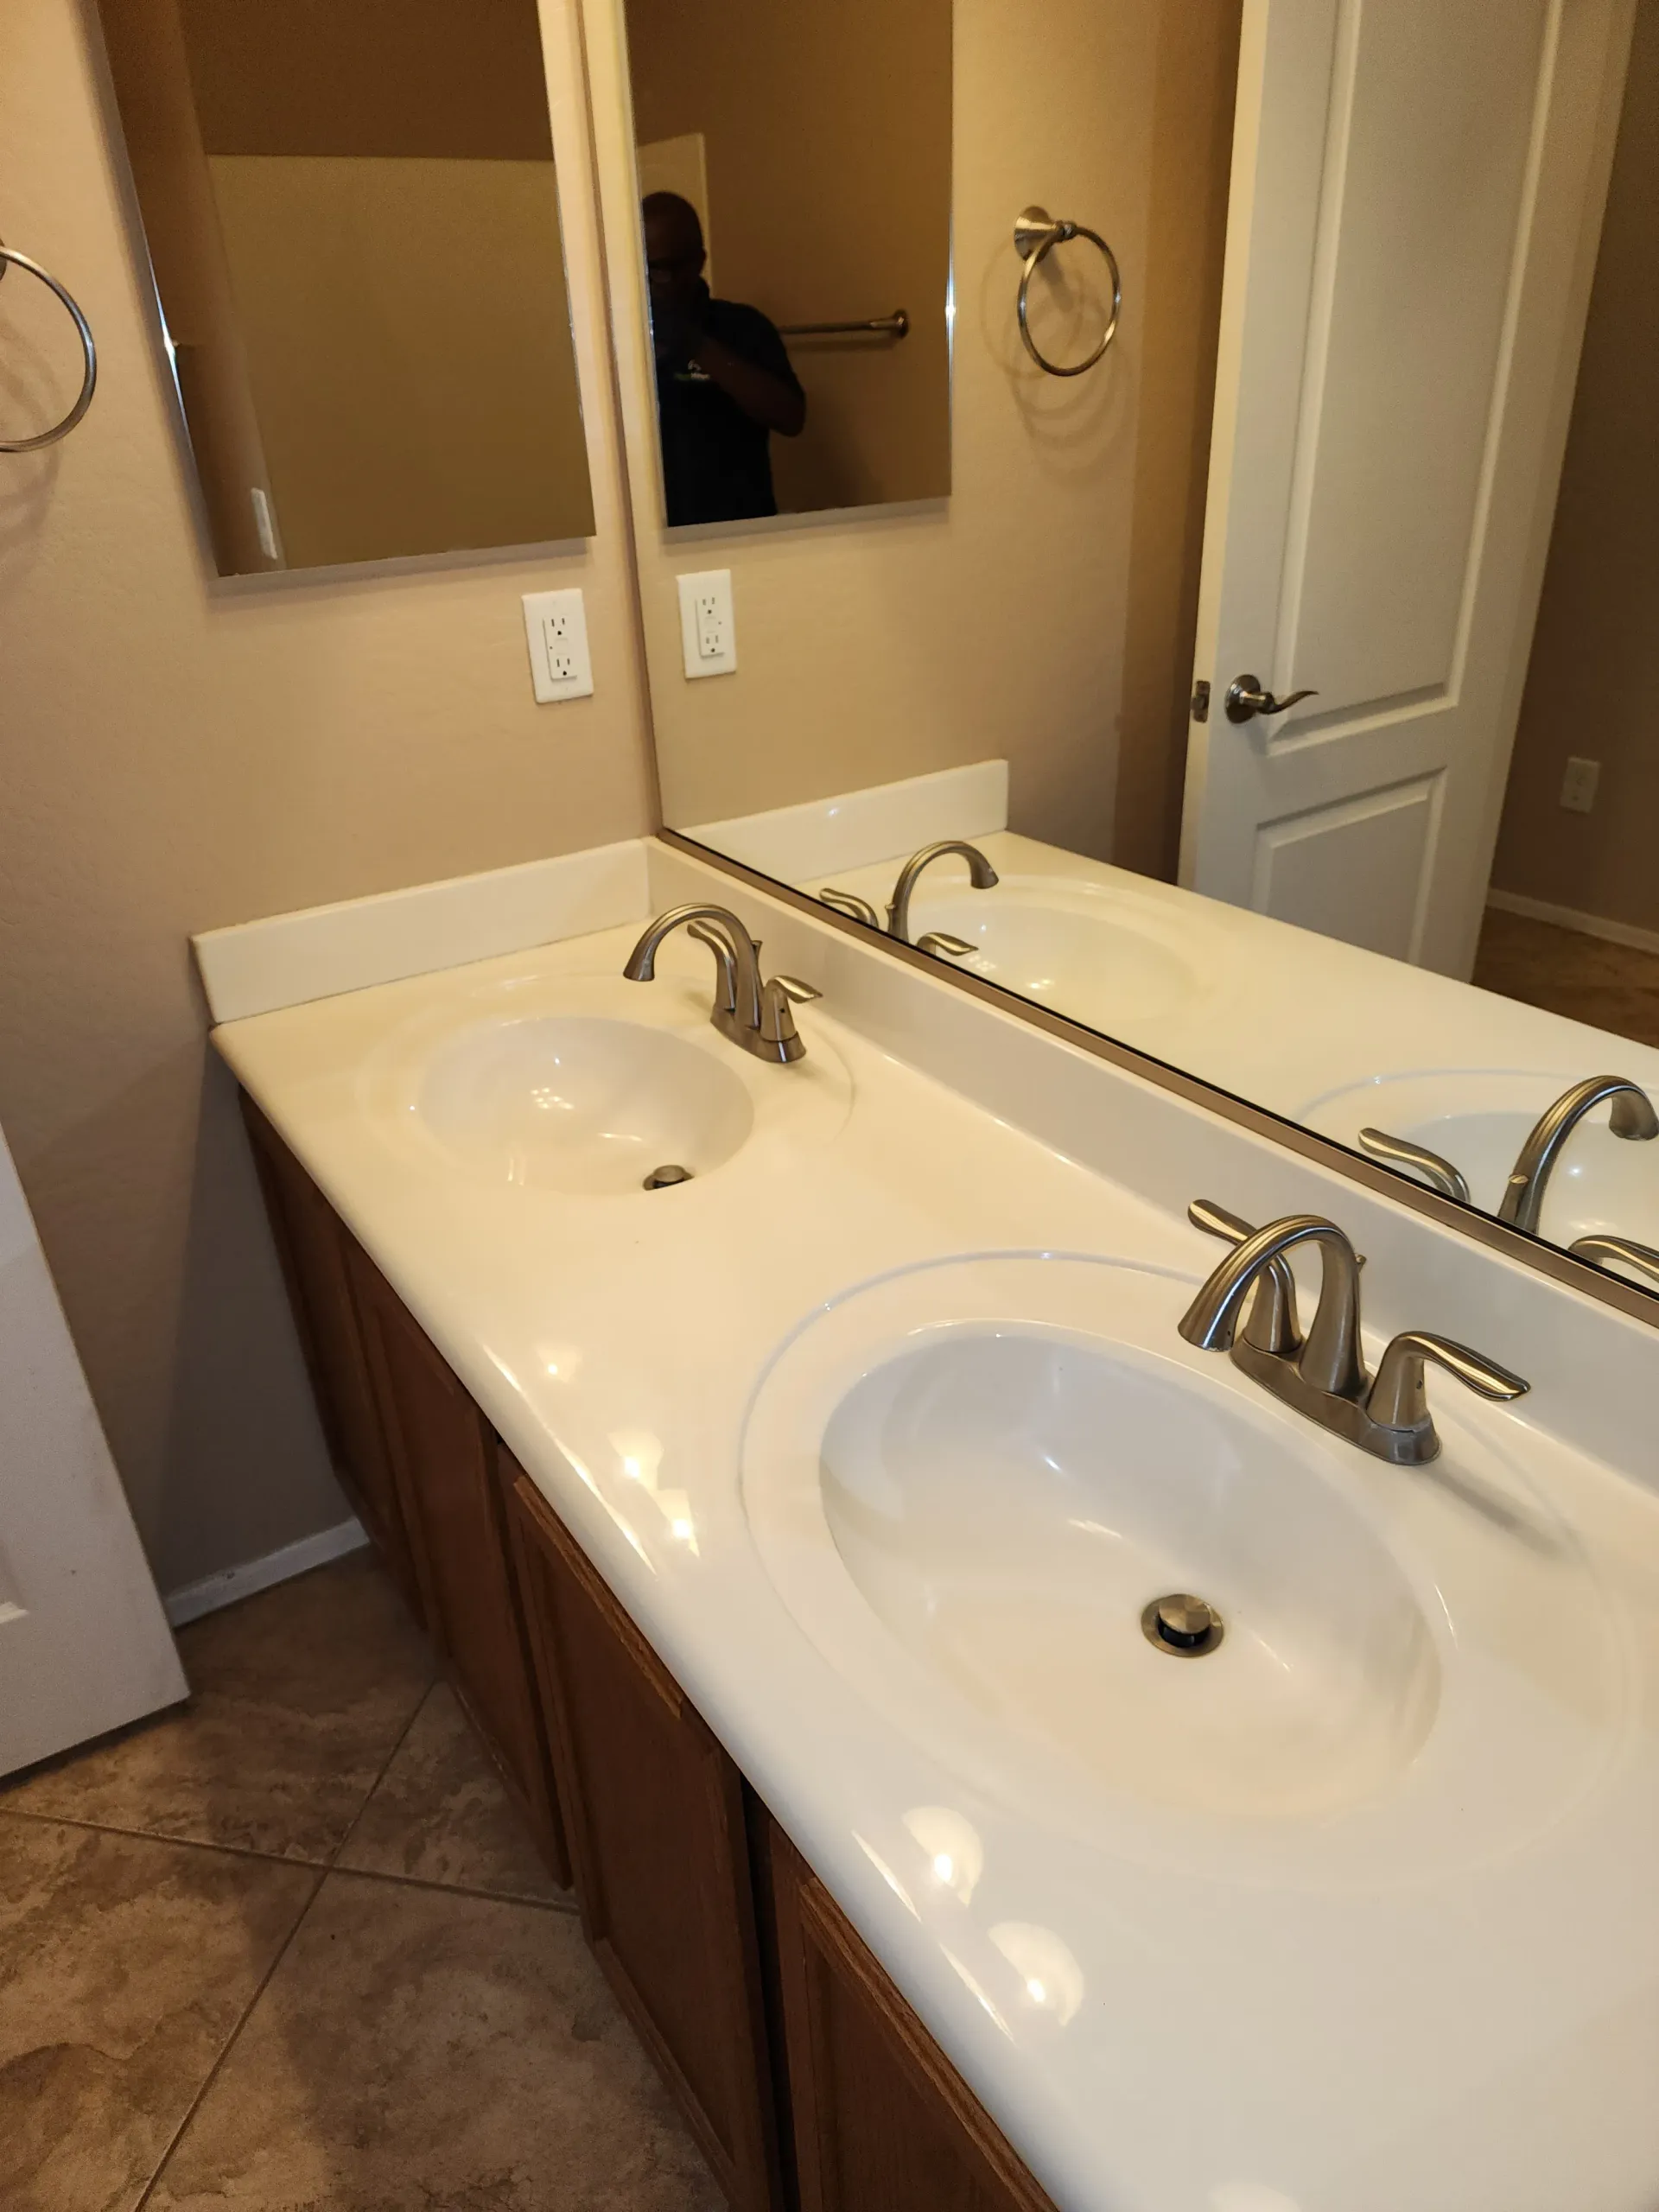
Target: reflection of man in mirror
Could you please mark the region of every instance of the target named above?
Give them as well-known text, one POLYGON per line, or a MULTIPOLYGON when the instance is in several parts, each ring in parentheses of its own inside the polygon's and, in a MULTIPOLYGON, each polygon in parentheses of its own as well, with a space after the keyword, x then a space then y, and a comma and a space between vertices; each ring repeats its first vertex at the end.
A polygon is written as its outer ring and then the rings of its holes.
POLYGON ((805 423, 805 399, 777 327, 753 307, 713 297, 702 275, 706 252, 700 219, 690 203, 676 194, 655 191, 642 201, 669 524, 739 519, 777 513, 768 445, 772 432, 797 436, 805 423))

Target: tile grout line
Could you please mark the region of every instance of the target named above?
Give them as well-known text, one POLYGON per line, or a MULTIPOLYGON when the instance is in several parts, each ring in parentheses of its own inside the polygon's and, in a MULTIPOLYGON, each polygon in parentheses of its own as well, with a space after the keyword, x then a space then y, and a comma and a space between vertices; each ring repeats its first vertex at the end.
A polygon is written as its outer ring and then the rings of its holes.
POLYGON ((338 1857, 368 1802, 382 1781, 431 1694, 433 1685, 429 1682, 416 1702, 353 1817, 347 1824, 327 1861, 319 1866, 309 1861, 317 1876, 302 1908, 194 2097, 133 2208, 133 2212, 143 2212, 193 2122, 334 1869, 338 1857))
POLYGON ((144 2212, 168 2166, 273 1978, 318 1897, 330 1870, 313 1868, 316 1877, 308 1897, 193 2098, 132 2209, 132 2212, 144 2212))
POLYGON ((0 1806, 0 1817, 29 1821, 39 1826, 66 1826, 85 1833, 116 1835, 161 1846, 245 1859, 258 1864, 327 1874, 334 1872, 356 1878, 548 1910, 574 1916, 580 1911, 575 1897, 536 1898, 514 1892, 481 1888, 469 1883, 448 1882, 381 1869, 340 1866, 330 1861, 289 1857, 247 1847, 92 1821, 66 1814, 37 1812, 0 1806))

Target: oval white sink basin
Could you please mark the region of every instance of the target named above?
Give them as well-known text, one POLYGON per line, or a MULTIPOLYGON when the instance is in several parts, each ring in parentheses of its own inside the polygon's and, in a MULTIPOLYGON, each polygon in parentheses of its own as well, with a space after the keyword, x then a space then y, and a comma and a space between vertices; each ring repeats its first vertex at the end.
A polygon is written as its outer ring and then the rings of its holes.
POLYGON ((1107 891, 1039 879, 1007 879, 987 892, 951 885, 930 893, 925 876, 910 910, 912 940, 935 931, 957 936, 973 946, 972 955, 950 957, 949 964, 975 972, 1027 997, 1050 1003, 1079 1020, 1108 1027, 1155 1014, 1168 1015, 1201 996, 1206 987, 1202 969, 1161 919, 1131 911, 1130 902, 1107 891))
POLYGON ((546 1014, 481 1023, 458 1033, 434 1054, 416 1096, 416 1112, 448 1150, 512 1184, 589 1194, 638 1193, 656 1169, 673 1166, 702 1175, 730 1158, 748 1138, 754 1119, 751 1095, 740 1077, 707 1050, 665 1029, 588 1014, 546 1014))
POLYGON ((1185 1345, 1176 1330, 1193 1281, 1110 1261, 1003 1253, 945 1260, 860 1286, 788 1337, 757 1389, 742 1440, 742 1497, 752 1535, 781 1599, 824 1659, 878 1715, 976 1789, 1094 1844, 1230 1879, 1393 1885, 1433 1865, 1480 1863, 1554 1819, 1594 1773, 1615 1729, 1620 1669, 1604 1605, 1573 1536, 1514 1463, 1477 1435, 1512 1418, 1437 1397, 1445 1452, 1429 1469, 1389 1468, 1276 1404, 1225 1358, 1185 1345), (1186 1656, 1148 1640, 1142 1618, 1151 1601, 1180 1593, 1205 1599, 1224 1625, 1215 1648, 1186 1656))
POLYGON ((1120 1788, 1191 1810, 1306 1818, 1370 1794, 1411 1761, 1433 1723, 1440 1665, 1421 1604, 1377 1534, 1344 1499, 1266 1433, 1144 1364, 1045 1335, 972 1332, 907 1351, 859 1382, 830 1419, 821 1453, 824 1514, 848 1572, 880 1618, 986 1712, 1048 1739, 1120 1788), (1212 1652, 1181 1658, 1149 1643, 1141 1623, 1147 1602, 1178 1592, 1198 1594, 1219 1611, 1225 1633, 1212 1652))
MULTIPOLYGON (((1358 1150, 1358 1130, 1373 1126, 1440 1154, 1464 1172, 1474 1205, 1495 1213, 1518 1153, 1541 1114, 1585 1072, 1497 1071, 1439 1071, 1383 1077, 1344 1089, 1316 1100, 1296 1117, 1358 1150)), ((1659 1144, 1617 1138, 1609 1128, 1609 1108, 1602 1105, 1573 1131, 1550 1175, 1540 1223, 1540 1234, 1563 1246, 1592 1232, 1619 1234, 1649 1243, 1659 1243, 1659 1144)), ((1617 1051, 1609 1055, 1617 1073, 1617 1051)))

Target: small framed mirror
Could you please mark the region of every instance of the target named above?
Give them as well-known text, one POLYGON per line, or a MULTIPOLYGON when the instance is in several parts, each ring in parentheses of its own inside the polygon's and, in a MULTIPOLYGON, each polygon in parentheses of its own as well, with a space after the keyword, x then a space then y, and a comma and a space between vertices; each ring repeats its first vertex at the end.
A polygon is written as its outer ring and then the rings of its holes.
POLYGON ((593 509, 564 278, 556 182, 536 0, 98 0, 118 111, 139 203, 166 336, 218 570, 227 575, 569 540, 592 533, 593 509))

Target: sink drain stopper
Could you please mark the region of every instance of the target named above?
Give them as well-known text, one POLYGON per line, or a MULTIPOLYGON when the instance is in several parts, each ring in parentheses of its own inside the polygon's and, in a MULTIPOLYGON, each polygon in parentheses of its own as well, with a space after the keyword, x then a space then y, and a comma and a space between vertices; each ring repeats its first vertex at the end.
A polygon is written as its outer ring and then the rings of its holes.
POLYGON ((681 1165, 665 1164, 652 1170, 643 1180, 643 1188, 648 1192, 678 1185, 693 1179, 693 1172, 681 1165))
POLYGON ((1155 1647, 1174 1656, 1198 1657, 1215 1649, 1224 1637, 1224 1627, 1219 1614, 1203 1599, 1187 1593, 1175 1593, 1154 1599, 1141 1614, 1142 1632, 1155 1647))

